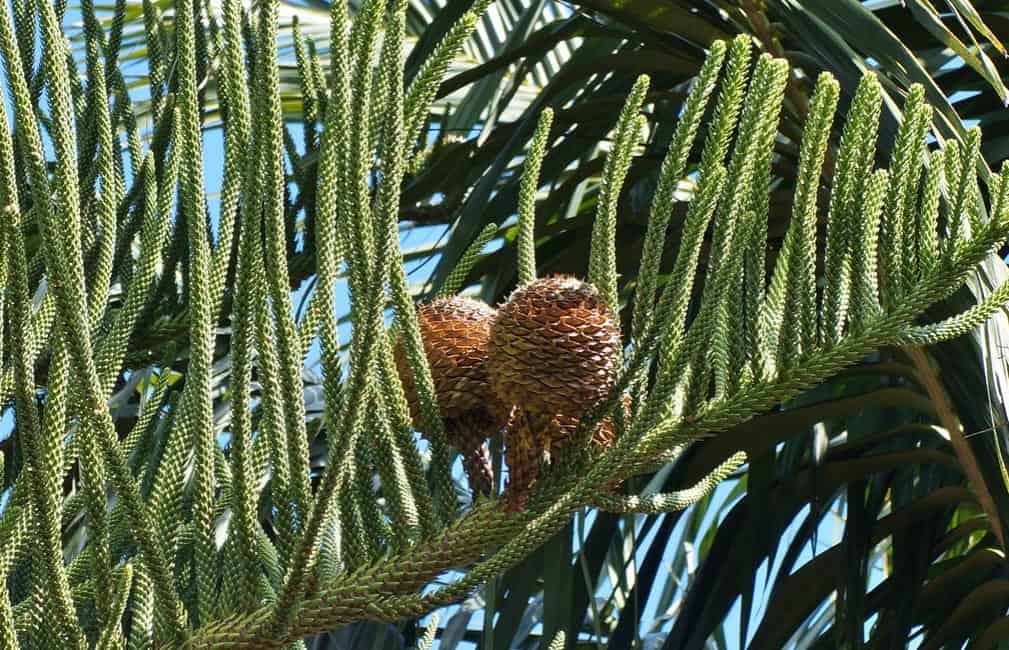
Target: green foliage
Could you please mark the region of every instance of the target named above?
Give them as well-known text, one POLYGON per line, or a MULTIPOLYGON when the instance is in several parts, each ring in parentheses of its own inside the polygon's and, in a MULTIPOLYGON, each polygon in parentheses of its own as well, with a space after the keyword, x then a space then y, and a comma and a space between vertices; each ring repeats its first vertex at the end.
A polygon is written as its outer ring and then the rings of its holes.
MULTIPOLYGON (((524 167, 518 207, 518 224, 519 232, 517 237, 518 271, 518 284, 526 284, 536 279, 535 245, 534 235, 536 195, 539 183, 539 175, 543 158, 546 152, 553 116, 553 111, 547 107, 542 114, 532 141, 526 163, 524 167)), ((462 259, 466 259, 465 254, 462 259)))
MULTIPOLYGON (((789 225, 779 255, 765 259, 771 172, 791 69, 785 61, 763 53, 751 70, 750 40, 716 41, 688 95, 664 156, 647 226, 624 361, 609 399, 581 423, 582 439, 602 417, 613 417, 620 435, 612 449, 595 450, 583 444, 544 475, 524 512, 510 513, 494 498, 458 503, 451 460, 400 249, 399 224, 409 166, 446 70, 489 3, 477 1, 444 35, 407 85, 401 59, 408 3, 367 0, 351 21, 344 3, 332 4, 328 81, 310 44, 294 33, 306 152, 290 146, 281 93, 277 0, 262 2, 251 16, 234 0, 224 2, 221 31, 203 29, 203 5, 179 0, 169 48, 153 3, 143 5, 150 66, 152 138, 141 144, 118 64, 122 16, 105 35, 87 6, 86 84, 80 81, 53 5, 0 4, 0 48, 13 100, 15 130, 1 134, 3 391, 14 398, 16 437, 4 462, 14 483, 0 522, 0 572, 9 586, 0 602, 0 643, 55 647, 281 647, 360 620, 397 622, 457 601, 529 557, 588 505, 614 513, 669 514, 699 502, 748 458, 737 449, 695 478, 692 488, 627 494, 616 488, 683 456, 689 447, 791 401, 882 347, 943 341, 974 328, 1000 305, 1009 289, 1003 284, 986 300, 930 322, 931 309, 954 294, 1009 233, 1008 183, 996 174, 987 184, 990 214, 976 174, 981 135, 972 131, 964 145, 925 155, 925 135, 931 118, 924 88, 912 85, 888 170, 873 170, 881 86, 865 75, 845 123, 826 217, 825 292, 818 292, 818 200, 841 84, 828 73, 818 76, 801 134, 789 225), (209 224, 202 135, 209 52, 218 46, 224 170, 220 220, 209 224), (416 381, 431 457, 425 464, 392 356, 393 336, 401 337, 416 381), (127 353, 175 307, 183 315, 186 346, 136 361, 127 353), (692 193, 670 275, 660 277, 672 202, 688 168, 692 193), (333 290, 344 281, 349 289, 351 338, 344 357, 333 290), (316 280, 306 311, 296 314, 290 294, 303 265, 316 280), (28 17, 42 27, 42 68, 33 71, 34 44, 16 27, 28 17), (303 360, 316 340, 321 350, 321 386, 308 386, 303 360), (689 164, 714 88, 720 87, 700 155, 689 164), (318 420, 307 417, 311 388, 323 394, 318 420), (119 131, 126 132, 131 165, 122 160, 119 131), (622 417, 625 392, 634 398, 632 418, 622 417), (920 243, 912 255, 886 241, 920 243), (455 581, 435 581, 461 566, 467 571, 455 581), (134 391, 141 395, 140 412, 127 410, 134 391)), ((587 274, 611 306, 620 308, 618 209, 645 127, 650 77, 641 75, 619 110, 597 191, 587 274)), ((551 167, 552 110, 539 117, 518 190, 518 279, 536 276, 536 198, 542 173, 551 167)), ((488 224, 466 245, 440 291, 459 291, 496 228, 488 224)), ((429 647, 438 625, 434 618, 417 647, 429 647)), ((563 630, 549 647, 564 647, 563 630)))

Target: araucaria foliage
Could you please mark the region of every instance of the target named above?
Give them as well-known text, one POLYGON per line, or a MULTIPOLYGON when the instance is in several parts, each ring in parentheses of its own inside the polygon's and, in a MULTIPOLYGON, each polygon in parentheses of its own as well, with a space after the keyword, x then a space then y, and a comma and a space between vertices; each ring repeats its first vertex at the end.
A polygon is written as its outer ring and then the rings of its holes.
POLYGON ((789 66, 765 54, 755 58, 747 38, 715 43, 690 92, 660 170, 627 327, 620 333, 616 235, 620 191, 647 122, 648 78, 639 78, 614 126, 584 279, 536 280, 534 217, 540 163, 561 132, 563 105, 544 112, 525 159, 518 212, 519 294, 500 310, 444 298, 457 293, 494 229, 484 230, 440 292, 443 302, 417 310, 408 284, 398 237, 400 188, 418 157, 429 109, 445 71, 488 3, 478 0, 405 85, 402 60, 406 1, 365 0, 352 21, 345 2, 333 2, 329 68, 297 37, 307 154, 299 154, 284 120, 279 92, 277 0, 258 2, 251 14, 236 0, 206 22, 202 2, 176 0, 172 30, 162 24, 156 3, 143 2, 150 66, 149 129, 141 127, 117 58, 123 21, 105 31, 85 1, 86 58, 77 64, 60 29, 64 4, 0 1, 0 48, 8 85, 0 147, 1 398, 15 412, 15 434, 4 458, 14 483, 0 517, 0 647, 53 648, 273 648, 362 619, 397 621, 457 600, 530 554, 586 505, 623 513, 687 508, 746 460, 738 454, 691 489, 669 494, 626 495, 622 483, 668 462, 689 446, 789 399, 881 346, 938 341, 968 332, 1009 296, 1009 285, 997 289, 985 303, 941 323, 920 323, 925 309, 951 295, 1009 232, 1009 183, 992 174, 983 192, 976 175, 980 139, 929 154, 925 146, 931 111, 920 88, 910 88, 889 169, 875 169, 881 90, 874 76, 865 77, 844 121, 834 119, 840 90, 830 74, 819 77, 806 119, 789 231, 772 265, 766 256, 768 177, 789 66), (212 76, 224 137, 224 173, 219 215, 208 212, 202 132, 212 76), (671 275, 659 276, 677 186, 692 192, 671 275), (311 348, 321 349, 322 391, 307 414, 304 363, 311 348), (334 289, 349 285, 352 335, 341 341, 334 289), (316 282, 305 309, 294 310, 290 286, 308 267, 316 282), (475 498, 459 502, 450 468, 461 451, 475 498), (503 437, 511 477, 494 476, 486 438, 503 437), (146 345, 162 328, 186 329, 185 347, 146 345), (42 37, 41 62, 24 29, 37 23, 42 37), (464 577, 433 589, 433 580, 460 568, 464 577))

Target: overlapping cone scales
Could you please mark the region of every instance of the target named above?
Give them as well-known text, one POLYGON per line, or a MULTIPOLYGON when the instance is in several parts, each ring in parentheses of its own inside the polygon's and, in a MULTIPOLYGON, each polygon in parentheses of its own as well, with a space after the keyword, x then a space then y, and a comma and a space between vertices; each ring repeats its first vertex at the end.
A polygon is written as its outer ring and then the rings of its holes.
POLYGON ((493 490, 494 473, 486 438, 495 433, 499 427, 495 418, 482 409, 474 409, 457 418, 445 419, 445 429, 450 443, 460 450, 464 469, 468 477, 473 491, 480 494, 491 494, 493 490))
POLYGON ((543 457, 543 439, 535 431, 524 412, 516 411, 508 425, 505 434, 505 461, 508 467, 509 475, 504 494, 510 511, 519 511, 523 509, 538 477, 540 463, 543 457))
MULTIPOLYGON (((426 356, 431 372, 436 395, 449 443, 461 452, 464 467, 474 493, 490 494, 493 489, 493 471, 486 438, 495 433, 506 420, 506 410, 495 397, 488 380, 486 365, 491 324, 496 312, 484 303, 464 297, 450 297, 417 306, 418 322, 426 356)), ((421 408, 412 371, 403 341, 398 340, 394 352, 397 369, 404 387, 414 425, 420 431, 424 430, 421 408)))
MULTIPOLYGON (((486 408, 495 399, 488 381, 487 370, 488 346, 491 326, 495 313, 493 309, 484 303, 464 297, 449 297, 418 306, 417 315, 425 352, 431 371, 436 395, 443 418, 456 418, 473 409, 486 408)), ((395 346, 396 365, 405 389, 415 426, 421 426, 420 408, 412 371, 401 339, 395 346)))
POLYGON ((482 442, 480 445, 462 452, 462 464, 474 494, 491 495, 494 491, 494 473, 489 448, 486 442, 482 442))
POLYGON ((517 289, 500 309, 491 331, 488 367, 491 384, 500 399, 532 413, 561 414, 578 418, 606 397, 612 385, 620 344, 619 324, 594 286, 574 278, 558 276, 538 280, 517 289))
MULTIPOLYGON (((509 507, 513 510, 522 510, 539 476, 540 463, 544 460, 556 461, 568 445, 573 441, 578 430, 579 419, 565 415, 545 415, 528 413, 516 410, 505 431, 505 459, 509 469, 509 478, 506 491, 509 507)), ((617 437, 611 417, 606 417, 597 425, 590 438, 592 447, 603 449, 611 447, 617 437)), ((626 396, 623 402, 625 418, 630 417, 630 399, 626 396)))

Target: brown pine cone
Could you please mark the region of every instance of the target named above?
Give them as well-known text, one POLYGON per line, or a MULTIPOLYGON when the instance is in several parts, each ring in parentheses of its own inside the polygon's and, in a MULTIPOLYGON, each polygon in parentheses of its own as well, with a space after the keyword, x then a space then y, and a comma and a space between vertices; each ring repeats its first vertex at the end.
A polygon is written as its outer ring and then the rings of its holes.
MULTIPOLYGON (((493 471, 485 439, 495 433, 507 419, 507 410, 494 395, 487 378, 486 363, 490 330, 495 311, 485 303, 464 297, 450 297, 417 306, 418 322, 449 444, 459 449, 472 488, 476 493, 491 494, 493 490, 493 471)), ((403 341, 399 339, 394 348, 395 361, 406 395, 415 429, 424 433, 423 419, 412 372, 403 341)))
POLYGON ((491 330, 487 367, 491 386, 502 401, 532 413, 581 417, 607 395, 612 385, 621 343, 618 322, 594 286, 572 277, 558 276, 537 280, 517 289, 499 309, 491 330))
MULTIPOLYGON (((488 380, 486 366, 491 325, 495 315, 494 309, 482 302, 464 297, 441 298, 417 307, 418 321, 423 342, 442 416, 447 419, 459 417, 474 408, 484 409, 495 399, 488 380)), ((396 365, 406 393, 415 426, 421 431, 421 410, 410 365, 402 339, 398 340, 394 349, 396 365)))

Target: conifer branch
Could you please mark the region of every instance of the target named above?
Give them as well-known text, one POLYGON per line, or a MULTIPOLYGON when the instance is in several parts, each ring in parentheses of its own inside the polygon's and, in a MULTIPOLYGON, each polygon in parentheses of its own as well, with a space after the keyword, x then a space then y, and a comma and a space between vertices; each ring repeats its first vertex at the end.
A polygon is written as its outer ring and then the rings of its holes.
POLYGON ((535 245, 535 201, 539 183, 539 171, 549 143, 548 139, 553 119, 553 109, 545 108, 541 115, 529 148, 522 176, 518 204, 518 233, 516 238, 518 255, 518 285, 525 284, 534 280, 536 276, 535 245))

